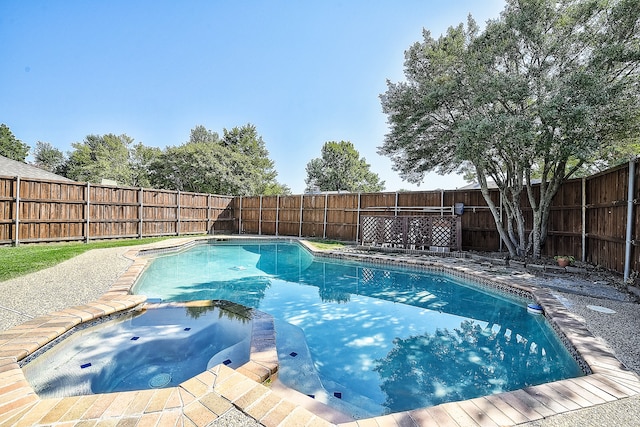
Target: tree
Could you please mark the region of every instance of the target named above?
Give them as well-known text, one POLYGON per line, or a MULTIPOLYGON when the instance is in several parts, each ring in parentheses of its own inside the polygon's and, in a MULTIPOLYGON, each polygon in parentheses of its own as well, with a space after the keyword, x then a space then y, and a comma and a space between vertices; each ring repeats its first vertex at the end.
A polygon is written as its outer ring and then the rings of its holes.
POLYGON ((141 143, 137 143, 130 148, 129 153, 129 163, 131 170, 131 180, 130 185, 138 187, 151 187, 150 168, 151 163, 162 155, 162 150, 156 147, 147 147, 141 143))
POLYGON ((269 157, 269 153, 261 136, 258 135, 256 127, 252 124, 248 124, 240 127, 235 127, 230 130, 223 129, 222 145, 239 155, 239 162, 235 163, 232 168, 234 172, 244 177, 244 188, 239 190, 247 195, 255 195, 260 194, 265 195, 286 194, 290 194, 290 189, 285 185, 278 183, 276 179, 277 173, 274 168, 274 163, 269 157))
POLYGON ((34 151, 34 162, 35 166, 53 173, 60 174, 64 174, 64 168, 66 160, 64 153, 47 142, 37 141, 34 151))
POLYGON ((152 187, 183 191, 202 192, 216 194, 227 194, 222 182, 227 182, 227 177, 234 178, 226 166, 229 155, 219 143, 188 142, 180 146, 167 147, 160 155, 151 162, 149 170, 152 187))
POLYGON ((197 126, 191 132, 189 141, 181 146, 169 147, 150 164, 150 178, 153 185, 162 188, 185 191, 232 195, 287 194, 291 190, 275 181, 276 174, 263 141, 252 124, 241 127, 236 127, 229 131, 224 129, 223 138, 202 126, 197 126))
POLYGON ((391 158, 395 168, 407 181, 419 183, 429 170, 444 174, 456 171, 471 171, 479 181, 483 195, 493 215, 499 233, 511 256, 532 255, 539 258, 546 236, 551 202, 561 183, 604 152, 629 144, 640 127, 640 105, 638 86, 640 4, 638 0, 617 0, 606 2, 591 0, 509 0, 500 18, 489 22, 482 33, 470 17, 467 26, 452 27, 436 41, 425 30, 423 42, 414 44, 405 54, 405 82, 390 83, 381 98, 383 110, 388 116, 390 130, 378 152, 391 158), (504 222, 488 191, 488 180, 494 180, 501 194, 506 218, 504 222), (531 231, 527 233, 522 206, 525 197, 532 208, 531 231), (536 175, 541 181, 537 189, 531 184, 536 175))
POLYGON ((30 147, 26 144, 16 138, 11 131, 8 126, 4 124, 0 124, 0 155, 17 161, 24 162, 29 152, 30 147))
POLYGON ((119 136, 112 134, 107 134, 102 136, 94 135, 88 135, 82 143, 72 143, 74 150, 70 153, 66 168, 66 176, 70 179, 95 183, 100 183, 102 179, 109 179, 114 180, 123 185, 133 185, 133 174, 130 166, 129 149, 133 139, 124 134, 119 136))
POLYGON ((378 192, 384 190, 384 183, 377 174, 370 171, 370 166, 349 141, 331 141, 324 144, 321 151, 321 157, 310 160, 306 167, 307 177, 305 181, 308 190, 314 187, 318 187, 322 191, 378 192))

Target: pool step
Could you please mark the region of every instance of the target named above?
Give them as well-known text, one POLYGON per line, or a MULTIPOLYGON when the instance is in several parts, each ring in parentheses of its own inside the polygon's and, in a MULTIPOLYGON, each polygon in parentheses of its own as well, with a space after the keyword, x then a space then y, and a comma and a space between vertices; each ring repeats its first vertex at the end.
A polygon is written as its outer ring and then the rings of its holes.
POLYGON ((277 348, 279 361, 279 381, 286 386, 305 394, 322 403, 326 404, 356 418, 368 418, 384 412, 384 408, 367 397, 354 392, 347 386, 330 381, 321 381, 306 342, 304 331, 300 328, 283 320, 275 319, 277 348))

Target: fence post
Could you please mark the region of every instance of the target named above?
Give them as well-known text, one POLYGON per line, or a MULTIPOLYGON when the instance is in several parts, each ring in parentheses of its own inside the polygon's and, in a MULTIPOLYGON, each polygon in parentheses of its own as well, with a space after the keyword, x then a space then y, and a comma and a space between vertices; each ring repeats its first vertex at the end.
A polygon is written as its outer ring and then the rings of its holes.
POLYGON ((138 237, 141 239, 143 236, 143 207, 144 209, 143 203, 143 199, 144 195, 143 192, 143 188, 139 188, 139 207, 138 211, 139 213, 139 228, 138 237))
POLYGON ((355 241, 357 242, 359 241, 360 221, 361 198, 361 193, 359 191, 358 195, 357 212, 356 235, 355 241))
POLYGON ((259 198, 259 213, 258 230, 258 234, 261 235, 262 235, 262 203, 263 199, 262 194, 259 198))
POLYGON ((239 201, 239 218, 238 225, 239 223, 238 230, 238 234, 242 234, 242 196, 240 196, 239 201))
POLYGON ((14 245, 19 247, 19 234, 20 212, 20 176, 16 176, 16 183, 15 206, 15 228, 14 245))
POLYGON ((177 193, 177 198, 176 219, 176 233, 179 237, 180 235, 180 231, 181 207, 181 203, 180 190, 178 190, 177 193))
POLYGON ((300 214, 299 223, 299 236, 297 237, 302 237, 302 233, 303 217, 303 201, 304 196, 305 195, 301 194, 300 199, 300 211, 299 216, 300 214))
POLYGON ((328 193, 325 193, 324 213, 323 235, 323 239, 326 239, 327 219, 328 203, 328 193))
POLYGON ((86 189, 86 216, 85 221, 86 219, 85 226, 85 242, 89 244, 90 234, 89 230, 90 228, 90 184, 91 183, 87 182, 86 189))
POLYGON ((581 237, 582 246, 581 261, 586 263, 586 178, 582 178, 581 183, 581 193, 582 191, 581 198, 581 226, 582 230, 581 237))
POLYGON ((276 215, 275 222, 275 235, 278 236, 279 236, 279 207, 280 197, 281 196, 277 195, 276 215))
MULTIPOLYGON (((206 233, 208 234, 210 231, 212 226, 211 225, 211 194, 207 194, 207 218, 206 233)), ((214 231, 213 235, 214 233, 215 235, 215 229, 214 231)))

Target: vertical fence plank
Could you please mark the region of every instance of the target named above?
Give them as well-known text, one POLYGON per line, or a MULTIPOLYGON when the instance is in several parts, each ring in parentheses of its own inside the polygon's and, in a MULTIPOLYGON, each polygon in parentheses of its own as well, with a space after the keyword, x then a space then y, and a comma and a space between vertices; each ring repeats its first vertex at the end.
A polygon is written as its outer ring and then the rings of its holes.
POLYGON ((20 176, 16 176, 16 183, 15 187, 16 189, 14 201, 15 205, 15 215, 14 219, 15 223, 14 244, 15 246, 19 246, 20 238, 20 191, 21 191, 20 187, 21 181, 20 176))
POLYGON ((323 230, 323 239, 327 239, 327 222, 328 202, 328 193, 325 194, 324 207, 324 211, 323 230))

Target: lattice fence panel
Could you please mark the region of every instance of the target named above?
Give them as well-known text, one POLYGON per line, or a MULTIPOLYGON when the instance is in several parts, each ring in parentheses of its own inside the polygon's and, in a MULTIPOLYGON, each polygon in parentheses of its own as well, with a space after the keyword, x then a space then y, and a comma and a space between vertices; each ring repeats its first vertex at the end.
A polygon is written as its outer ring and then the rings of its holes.
POLYGON ((408 228, 407 243, 410 247, 418 248, 419 247, 423 249, 432 245, 432 234, 431 217, 413 217, 408 220, 409 224, 408 228))
POLYGON ((461 222, 459 217, 425 216, 363 216, 361 220, 361 243, 365 245, 387 247, 395 247, 409 249, 429 249, 433 247, 460 250, 461 238, 461 222))

